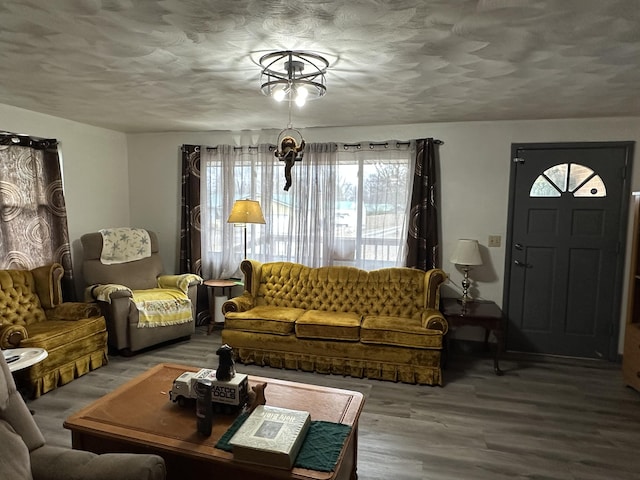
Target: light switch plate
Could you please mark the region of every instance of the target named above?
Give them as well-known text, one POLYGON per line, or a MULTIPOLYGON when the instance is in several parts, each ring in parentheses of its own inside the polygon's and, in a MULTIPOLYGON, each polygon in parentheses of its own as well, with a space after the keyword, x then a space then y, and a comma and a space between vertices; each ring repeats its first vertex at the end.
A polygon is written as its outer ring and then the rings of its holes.
POLYGON ((501 236, 499 235, 489 235, 488 240, 488 246, 491 247, 500 247, 501 245, 501 236))

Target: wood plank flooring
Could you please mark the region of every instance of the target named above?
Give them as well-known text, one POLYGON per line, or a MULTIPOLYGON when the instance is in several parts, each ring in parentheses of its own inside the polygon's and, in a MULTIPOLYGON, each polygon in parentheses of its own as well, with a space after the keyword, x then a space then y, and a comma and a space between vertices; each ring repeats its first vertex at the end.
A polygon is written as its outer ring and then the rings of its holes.
MULTIPOLYGON (((358 468, 359 480, 492 480, 515 479, 560 480, 640 480, 640 393, 624 386, 619 365, 599 361, 507 356, 501 363, 505 376, 495 376, 490 356, 457 356, 453 354, 446 370, 444 387, 419 386, 241 365, 236 365, 238 372, 361 391, 367 398, 360 422, 358 468)), ((207 336, 205 327, 199 327, 191 340, 153 349, 130 358, 111 356, 108 365, 27 403, 35 412, 34 417, 49 443, 61 446, 71 446, 70 432, 61 427, 65 417, 159 362, 173 362, 202 367, 217 367, 215 351, 220 344, 219 331, 207 336)))

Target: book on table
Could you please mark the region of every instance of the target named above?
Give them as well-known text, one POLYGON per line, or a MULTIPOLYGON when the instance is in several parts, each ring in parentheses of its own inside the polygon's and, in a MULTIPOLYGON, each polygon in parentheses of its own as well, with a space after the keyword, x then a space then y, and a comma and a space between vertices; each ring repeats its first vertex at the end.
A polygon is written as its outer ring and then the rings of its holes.
POLYGON ((229 442, 233 449, 234 460, 286 469, 291 469, 299 452, 310 425, 310 416, 309 412, 264 405, 260 405, 251 413, 229 442))

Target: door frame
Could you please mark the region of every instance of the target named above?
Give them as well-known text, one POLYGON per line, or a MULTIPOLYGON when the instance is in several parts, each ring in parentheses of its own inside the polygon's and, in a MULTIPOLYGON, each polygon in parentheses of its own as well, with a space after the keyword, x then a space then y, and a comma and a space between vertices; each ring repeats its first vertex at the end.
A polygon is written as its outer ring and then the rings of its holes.
MULTIPOLYGON (((623 175, 623 182, 622 201, 620 207, 621 220, 618 235, 618 250, 621 256, 617 267, 614 288, 614 302, 615 308, 611 315, 613 320, 610 330, 610 336, 607 360, 612 361, 618 361, 619 336, 622 306, 622 291, 627 276, 625 270, 626 258, 627 233, 629 225, 629 207, 631 191, 631 174, 633 162, 634 141, 612 141, 610 142, 564 142, 542 143, 511 143, 507 228, 505 248, 505 259, 502 309, 507 317, 509 310, 509 301, 511 284, 513 231, 513 227, 515 199, 516 159, 518 150, 525 149, 533 150, 538 149, 562 149, 620 147, 626 150, 625 165, 623 175)), ((507 330, 510 324, 509 319, 505 318, 507 330)), ((505 331, 505 343, 509 335, 505 331)), ((505 351, 510 347, 506 344, 505 351)))

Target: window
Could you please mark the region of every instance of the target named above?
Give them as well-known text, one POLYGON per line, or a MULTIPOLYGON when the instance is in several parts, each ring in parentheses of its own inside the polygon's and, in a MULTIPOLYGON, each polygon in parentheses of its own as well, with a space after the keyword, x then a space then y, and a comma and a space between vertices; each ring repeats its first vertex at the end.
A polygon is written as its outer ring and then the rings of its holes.
POLYGON ((203 274, 212 278, 224 278, 235 274, 243 255, 244 229, 227 225, 226 220, 234 200, 247 198, 259 200, 265 216, 266 225, 247 225, 248 257, 262 261, 291 261, 311 266, 334 265, 353 265, 367 270, 404 264, 412 154, 408 144, 400 144, 395 149, 383 144, 342 145, 330 144, 309 144, 301 162, 296 162, 292 170, 293 183, 290 191, 284 191, 284 165, 277 160, 269 146, 263 145, 256 148, 220 146, 214 149, 202 149, 202 190, 203 274))
POLYGON ((565 193, 571 194, 575 197, 606 197, 606 188, 600 176, 588 167, 579 164, 569 163, 567 164, 558 164, 546 170, 534 181, 530 191, 530 197, 558 197, 565 193))
POLYGON ((410 159, 407 151, 388 152, 384 150, 372 152, 347 149, 338 153, 338 189, 336 196, 335 223, 335 245, 332 257, 332 264, 352 264, 369 270, 391 266, 404 265, 404 249, 406 241, 406 221, 409 197, 410 159), (399 157, 396 153, 403 153, 399 157))

